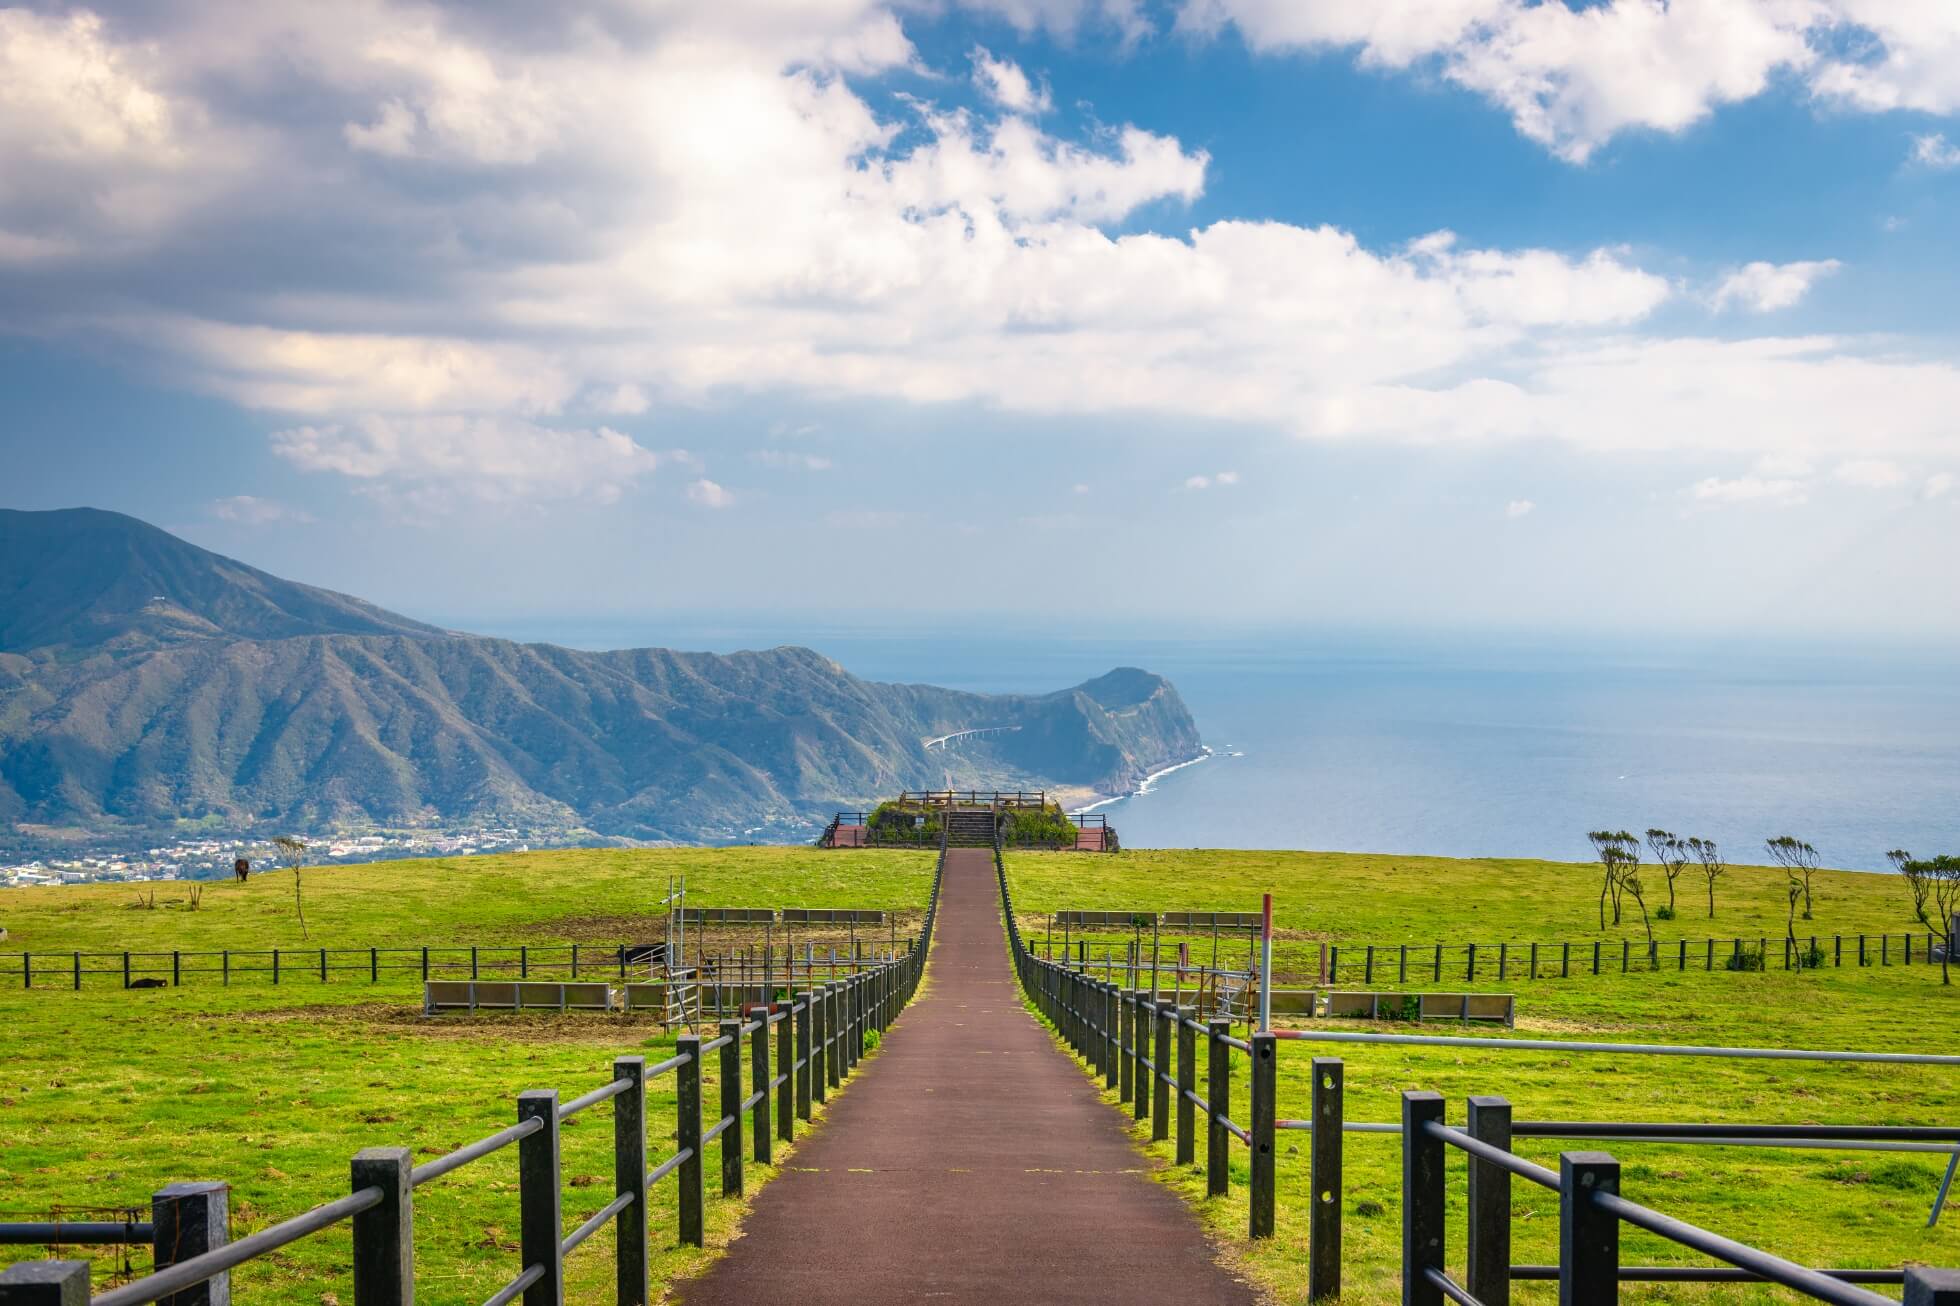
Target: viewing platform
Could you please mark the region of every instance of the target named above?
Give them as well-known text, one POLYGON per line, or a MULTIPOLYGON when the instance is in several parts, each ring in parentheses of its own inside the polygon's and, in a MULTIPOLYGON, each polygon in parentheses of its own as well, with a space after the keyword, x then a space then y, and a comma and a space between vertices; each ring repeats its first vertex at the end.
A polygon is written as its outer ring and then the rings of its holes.
POLYGON ((1115 853, 1120 846, 1116 831, 1100 813, 1068 814, 1043 791, 948 790, 905 792, 872 810, 838 811, 815 843, 818 848, 912 847, 991 847, 1115 853))

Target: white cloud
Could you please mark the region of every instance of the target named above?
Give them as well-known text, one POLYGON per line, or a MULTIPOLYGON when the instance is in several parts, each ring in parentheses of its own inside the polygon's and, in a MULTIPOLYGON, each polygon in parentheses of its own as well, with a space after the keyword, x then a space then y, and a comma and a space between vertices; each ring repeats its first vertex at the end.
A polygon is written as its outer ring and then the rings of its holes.
POLYGON ((1236 472, 1227 470, 1209 474, 1197 474, 1187 477, 1183 483, 1183 489, 1201 491, 1216 487, 1221 488, 1228 488, 1238 484, 1240 478, 1236 472))
POLYGON ((1940 498, 1951 492, 1957 483, 1954 474, 1941 472, 1928 477, 1922 488, 1922 497, 1928 500, 1940 498))
POLYGON ((214 500, 210 506, 210 514, 217 519, 249 526, 261 526, 283 522, 306 523, 314 521, 310 514, 274 500, 247 495, 239 495, 214 500))
POLYGON ((830 457, 791 451, 764 449, 749 453, 749 460, 758 465, 774 469, 791 469, 821 472, 831 470, 834 464, 830 457))
POLYGON ((1215 484, 1221 486, 1233 486, 1239 483, 1239 475, 1234 471, 1220 471, 1213 478, 1215 484))
POLYGON ((1723 106, 1757 97, 1781 79, 1799 80, 1816 98, 1867 112, 1908 109, 1947 114, 1960 108, 1960 29, 1951 6, 1936 0, 1654 0, 1415 0, 1394 4, 1361 4, 1346 0, 1183 0, 1178 24, 1187 31, 1214 32, 1231 23, 1256 51, 1353 49, 1365 67, 1435 72, 1506 110, 1519 132, 1577 164, 1623 131, 1641 129, 1680 133, 1723 106))
POLYGON ((1767 478, 1754 475, 1746 475, 1735 479, 1706 478, 1694 484, 1685 492, 1697 501, 1714 504, 1746 504, 1755 503, 1783 507, 1800 506, 1808 501, 1808 490, 1806 481, 1793 478, 1767 478))
POLYGON ((1534 502, 1528 499, 1515 499, 1508 502, 1505 507, 1505 516, 1509 519, 1515 520, 1526 516, 1533 512, 1536 506, 1534 502))
POLYGON ((1753 262, 1731 272, 1722 280, 1711 296, 1712 307, 1719 312, 1736 306, 1758 313, 1772 312, 1793 306, 1803 298, 1816 281, 1839 270, 1838 260, 1792 262, 1778 265, 1763 261, 1753 262))
POLYGON ((343 423, 297 426, 273 434, 274 451, 303 470, 332 472, 375 485, 404 487, 417 493, 419 503, 441 503, 451 493, 482 502, 505 502, 537 498, 583 498, 605 503, 616 501, 624 489, 655 468, 657 456, 620 432, 603 427, 592 430, 554 429, 510 418, 445 416, 395 417, 372 415, 343 423))
POLYGON ((1911 156, 1913 162, 1933 169, 1948 169, 1960 167, 1960 145, 1951 144, 1943 134, 1914 135, 1911 156))
POLYGON ((1077 495, 1088 495, 1091 491, 1091 486, 1086 483, 1076 483, 1072 488, 1072 492, 1077 495))
MULTIPOLYGON (((104 339, 203 390, 267 412, 289 457, 376 484, 432 485, 452 474, 470 495, 585 494, 637 461, 600 455, 595 421, 746 396, 973 404, 1025 415, 1130 414, 1252 425, 1320 440, 1561 440, 1589 448, 1941 460, 1955 448, 1960 372, 1932 346, 1861 338, 1667 339, 1641 333, 1678 290, 1623 249, 1470 249, 1448 232, 1382 248, 1335 227, 1225 220, 1190 229, 1176 206, 1204 195, 1209 158, 1176 138, 1122 125, 1079 132, 1022 115, 874 105, 848 78, 917 61, 894 10, 873 0, 787 6, 756 0, 563 14, 361 0, 345 8, 167 6, 90 26, 4 11, 11 59, 57 89, 53 97, 0 82, 0 257, 42 261, 68 248, 100 260, 99 275, 56 302, 9 304, 11 327, 104 339), (544 442, 574 470, 473 472, 466 456, 374 455, 372 427, 448 450, 458 429, 544 442), (101 128, 98 108, 61 109, 70 82, 159 99, 162 115, 101 128), (104 139, 106 155, 76 172, 49 173, 42 139, 104 139), (142 194, 105 209, 101 187, 134 177, 142 194), (180 273, 222 264, 222 280, 180 273)), ((1752 39, 1774 54, 1783 0, 1746 15, 1730 0, 1641 12, 1624 0, 1584 12, 1482 0, 1372 6, 1220 0, 1208 8, 1263 48, 1351 45, 1381 67, 1543 68, 1511 90, 1565 149, 1606 138, 1648 92, 1687 78, 1677 119, 1711 103, 1696 85, 1746 85, 1752 39)), ((1028 30, 1122 25, 1133 6, 1049 0, 970 0, 1028 30)), ((1723 302, 1753 309, 1798 294, 1831 264, 1776 265, 1723 302)))
POLYGON ((1898 487, 1906 482, 1906 473, 1896 462, 1883 459, 1853 459, 1840 463, 1833 471, 1833 478, 1843 484, 1861 488, 1881 489, 1898 487))
POLYGON ((692 503, 712 509, 722 509, 732 506, 735 501, 734 495, 718 483, 706 478, 701 478, 691 482, 687 489, 687 497, 692 503))
POLYGON ((977 46, 970 52, 974 84, 994 103, 1012 113, 1034 115, 1048 112, 1053 106, 1047 87, 1034 85, 1020 66, 1011 60, 995 58, 986 48, 977 46))

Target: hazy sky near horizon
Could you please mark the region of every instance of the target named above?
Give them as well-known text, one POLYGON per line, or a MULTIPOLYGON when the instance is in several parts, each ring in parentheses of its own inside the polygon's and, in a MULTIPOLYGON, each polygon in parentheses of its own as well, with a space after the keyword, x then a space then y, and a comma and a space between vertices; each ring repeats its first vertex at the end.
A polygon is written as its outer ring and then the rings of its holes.
POLYGON ((262 567, 457 625, 761 611, 828 621, 967 606, 1068 628, 1313 624, 1711 632, 1774 629, 1883 640, 1960 632, 1960 5, 1884 0, 654 0, 559 4, 104 2, 0 9, 0 506, 122 509, 262 567))

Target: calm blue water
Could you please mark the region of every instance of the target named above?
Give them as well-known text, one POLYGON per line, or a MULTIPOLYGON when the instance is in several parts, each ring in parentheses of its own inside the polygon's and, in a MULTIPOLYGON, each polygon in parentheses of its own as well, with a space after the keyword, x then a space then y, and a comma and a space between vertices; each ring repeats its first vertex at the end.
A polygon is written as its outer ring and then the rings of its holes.
POLYGON ((1584 832, 1603 826, 1641 831, 1652 825, 1718 839, 1733 860, 1759 860, 1763 838, 1787 832, 1817 845, 1829 866, 1883 870, 1886 849, 1960 853, 1960 665, 1928 657, 1883 657, 1712 647, 1668 653, 1519 644, 1272 636, 1224 640, 1064 639, 1046 635, 703 629, 647 633, 699 648, 793 641, 811 644, 867 678, 927 681, 977 690, 1054 690, 1120 664, 1142 665, 1173 679, 1217 756, 1159 779, 1151 792, 1104 808, 1128 846, 1290 848, 1580 859, 1591 855, 1584 832))

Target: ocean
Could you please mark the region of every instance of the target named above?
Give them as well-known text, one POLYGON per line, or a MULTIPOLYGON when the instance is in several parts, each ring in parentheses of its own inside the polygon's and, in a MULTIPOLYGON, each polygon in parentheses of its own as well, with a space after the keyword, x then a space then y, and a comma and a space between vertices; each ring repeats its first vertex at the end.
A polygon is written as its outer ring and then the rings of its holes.
POLYGON ((1124 664, 1169 676, 1191 709, 1212 756, 1153 779, 1144 792, 1101 807, 1128 846, 1299 849, 1590 859, 1587 830, 1654 827, 1716 839, 1732 861, 1763 861, 1763 839, 1788 833, 1816 845, 1826 866, 1882 871, 1887 849, 1960 853, 1960 665, 1943 657, 1715 644, 1667 649, 1639 639, 1613 644, 1460 638, 1267 634, 1226 638, 1068 637, 1031 633, 839 629, 819 632, 710 626, 690 632, 662 631, 658 642, 717 649, 807 642, 861 676, 990 691, 1048 691, 1124 664))

